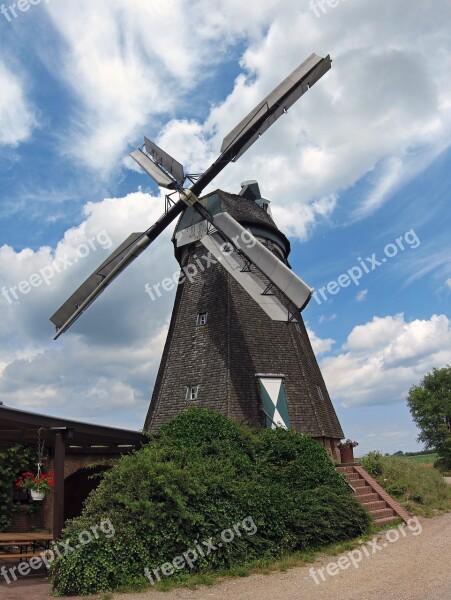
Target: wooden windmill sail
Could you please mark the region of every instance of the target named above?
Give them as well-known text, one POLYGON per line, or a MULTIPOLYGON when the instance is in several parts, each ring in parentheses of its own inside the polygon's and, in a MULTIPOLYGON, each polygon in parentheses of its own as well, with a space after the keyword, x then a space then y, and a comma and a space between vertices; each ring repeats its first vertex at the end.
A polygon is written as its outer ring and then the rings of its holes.
POLYGON ((244 419, 254 426, 293 427, 333 445, 343 434, 322 378, 301 317, 301 312, 309 302, 313 290, 290 269, 288 264, 289 242, 273 221, 255 182, 245 184, 239 196, 219 191, 199 200, 200 194, 229 163, 236 160, 281 116, 330 69, 332 60, 312 54, 225 137, 217 160, 200 176, 187 175, 181 164, 146 137, 144 145, 131 155, 160 186, 172 191, 166 198, 166 210, 160 219, 145 232, 131 234, 74 293, 51 318, 57 329, 56 338, 66 331, 117 276, 148 247, 175 218, 180 217, 174 237, 176 255, 182 267, 191 264, 208 264, 209 268, 199 269, 195 280, 182 282, 178 288, 171 325, 146 424, 147 429, 154 432, 168 419, 177 414, 192 402, 200 406, 208 406, 237 419, 244 419))

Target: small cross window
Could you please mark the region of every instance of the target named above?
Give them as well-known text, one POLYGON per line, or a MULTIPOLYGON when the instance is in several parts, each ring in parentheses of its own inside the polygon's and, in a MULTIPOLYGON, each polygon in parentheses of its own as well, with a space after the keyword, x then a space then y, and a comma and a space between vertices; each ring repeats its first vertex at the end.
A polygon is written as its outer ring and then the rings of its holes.
POLYGON ((192 401, 197 400, 198 396, 199 388, 199 386, 188 386, 186 389, 186 400, 188 401, 192 401))
POLYGON ((206 313, 199 313, 197 317, 197 326, 204 326, 207 324, 208 318, 208 314, 206 313))

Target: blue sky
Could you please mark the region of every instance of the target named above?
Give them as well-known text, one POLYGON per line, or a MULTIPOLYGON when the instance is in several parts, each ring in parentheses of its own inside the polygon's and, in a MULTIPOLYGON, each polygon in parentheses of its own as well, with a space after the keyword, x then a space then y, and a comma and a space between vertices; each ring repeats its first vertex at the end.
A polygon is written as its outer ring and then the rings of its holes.
POLYGON ((142 427, 163 346, 173 300, 171 292, 153 304, 144 293, 144 283, 156 283, 177 270, 167 231, 66 335, 54 343, 49 317, 69 294, 131 231, 140 231, 158 218, 164 208, 159 189, 126 158, 129 152, 142 143, 143 134, 153 138, 195 173, 205 169, 217 157, 223 136, 274 86, 312 52, 333 57, 333 69, 237 163, 228 167, 212 186, 237 193, 243 180, 258 179, 264 195, 271 200, 274 219, 292 240, 291 265, 316 290, 331 284, 372 256, 374 269, 321 303, 312 300, 304 315, 330 392, 347 435, 361 442, 361 452, 376 448, 387 452, 416 449, 416 432, 405 404, 406 391, 433 368, 451 364, 450 300, 451 296, 450 202, 451 44, 446 26, 451 16, 451 7, 424 0, 377 3, 343 2, 317 16, 308 1, 267 0, 246 8, 237 0, 208 1, 104 0, 45 0, 13 18, 7 1, 0 23, 0 285, 8 290, 59 261, 67 266, 39 287, 25 286, 27 293, 0 297, 0 399, 7 405, 125 427, 142 427), (403 249, 388 247, 395 255, 387 259, 383 250, 403 237, 403 249), (91 240, 89 254, 80 258, 80 248, 91 240))

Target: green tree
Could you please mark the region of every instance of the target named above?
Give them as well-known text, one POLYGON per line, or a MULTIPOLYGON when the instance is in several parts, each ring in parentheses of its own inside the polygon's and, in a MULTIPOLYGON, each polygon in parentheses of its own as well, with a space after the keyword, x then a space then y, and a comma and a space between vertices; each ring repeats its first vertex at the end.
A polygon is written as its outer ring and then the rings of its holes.
POLYGON ((441 464, 447 469, 451 469, 451 366, 440 369, 434 368, 432 372, 427 374, 420 384, 411 388, 407 398, 407 402, 414 420, 420 430, 419 441, 424 443, 428 449, 434 449, 438 452, 441 464))

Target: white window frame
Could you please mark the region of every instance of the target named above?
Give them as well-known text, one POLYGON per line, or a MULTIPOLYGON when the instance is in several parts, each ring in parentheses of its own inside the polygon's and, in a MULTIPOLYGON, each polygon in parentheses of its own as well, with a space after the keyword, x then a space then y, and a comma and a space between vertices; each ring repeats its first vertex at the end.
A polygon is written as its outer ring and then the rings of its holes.
POLYGON ((188 401, 196 401, 198 398, 199 390, 200 386, 198 385, 192 386, 194 385, 191 385, 186 387, 186 395, 185 400, 188 401))
POLYGON ((319 397, 321 401, 325 401, 324 395, 320 385, 318 383, 317 385, 317 390, 319 397))
POLYGON ((204 313, 199 313, 197 317, 197 326, 204 326, 207 324, 208 320, 208 313, 206 312, 204 313))

